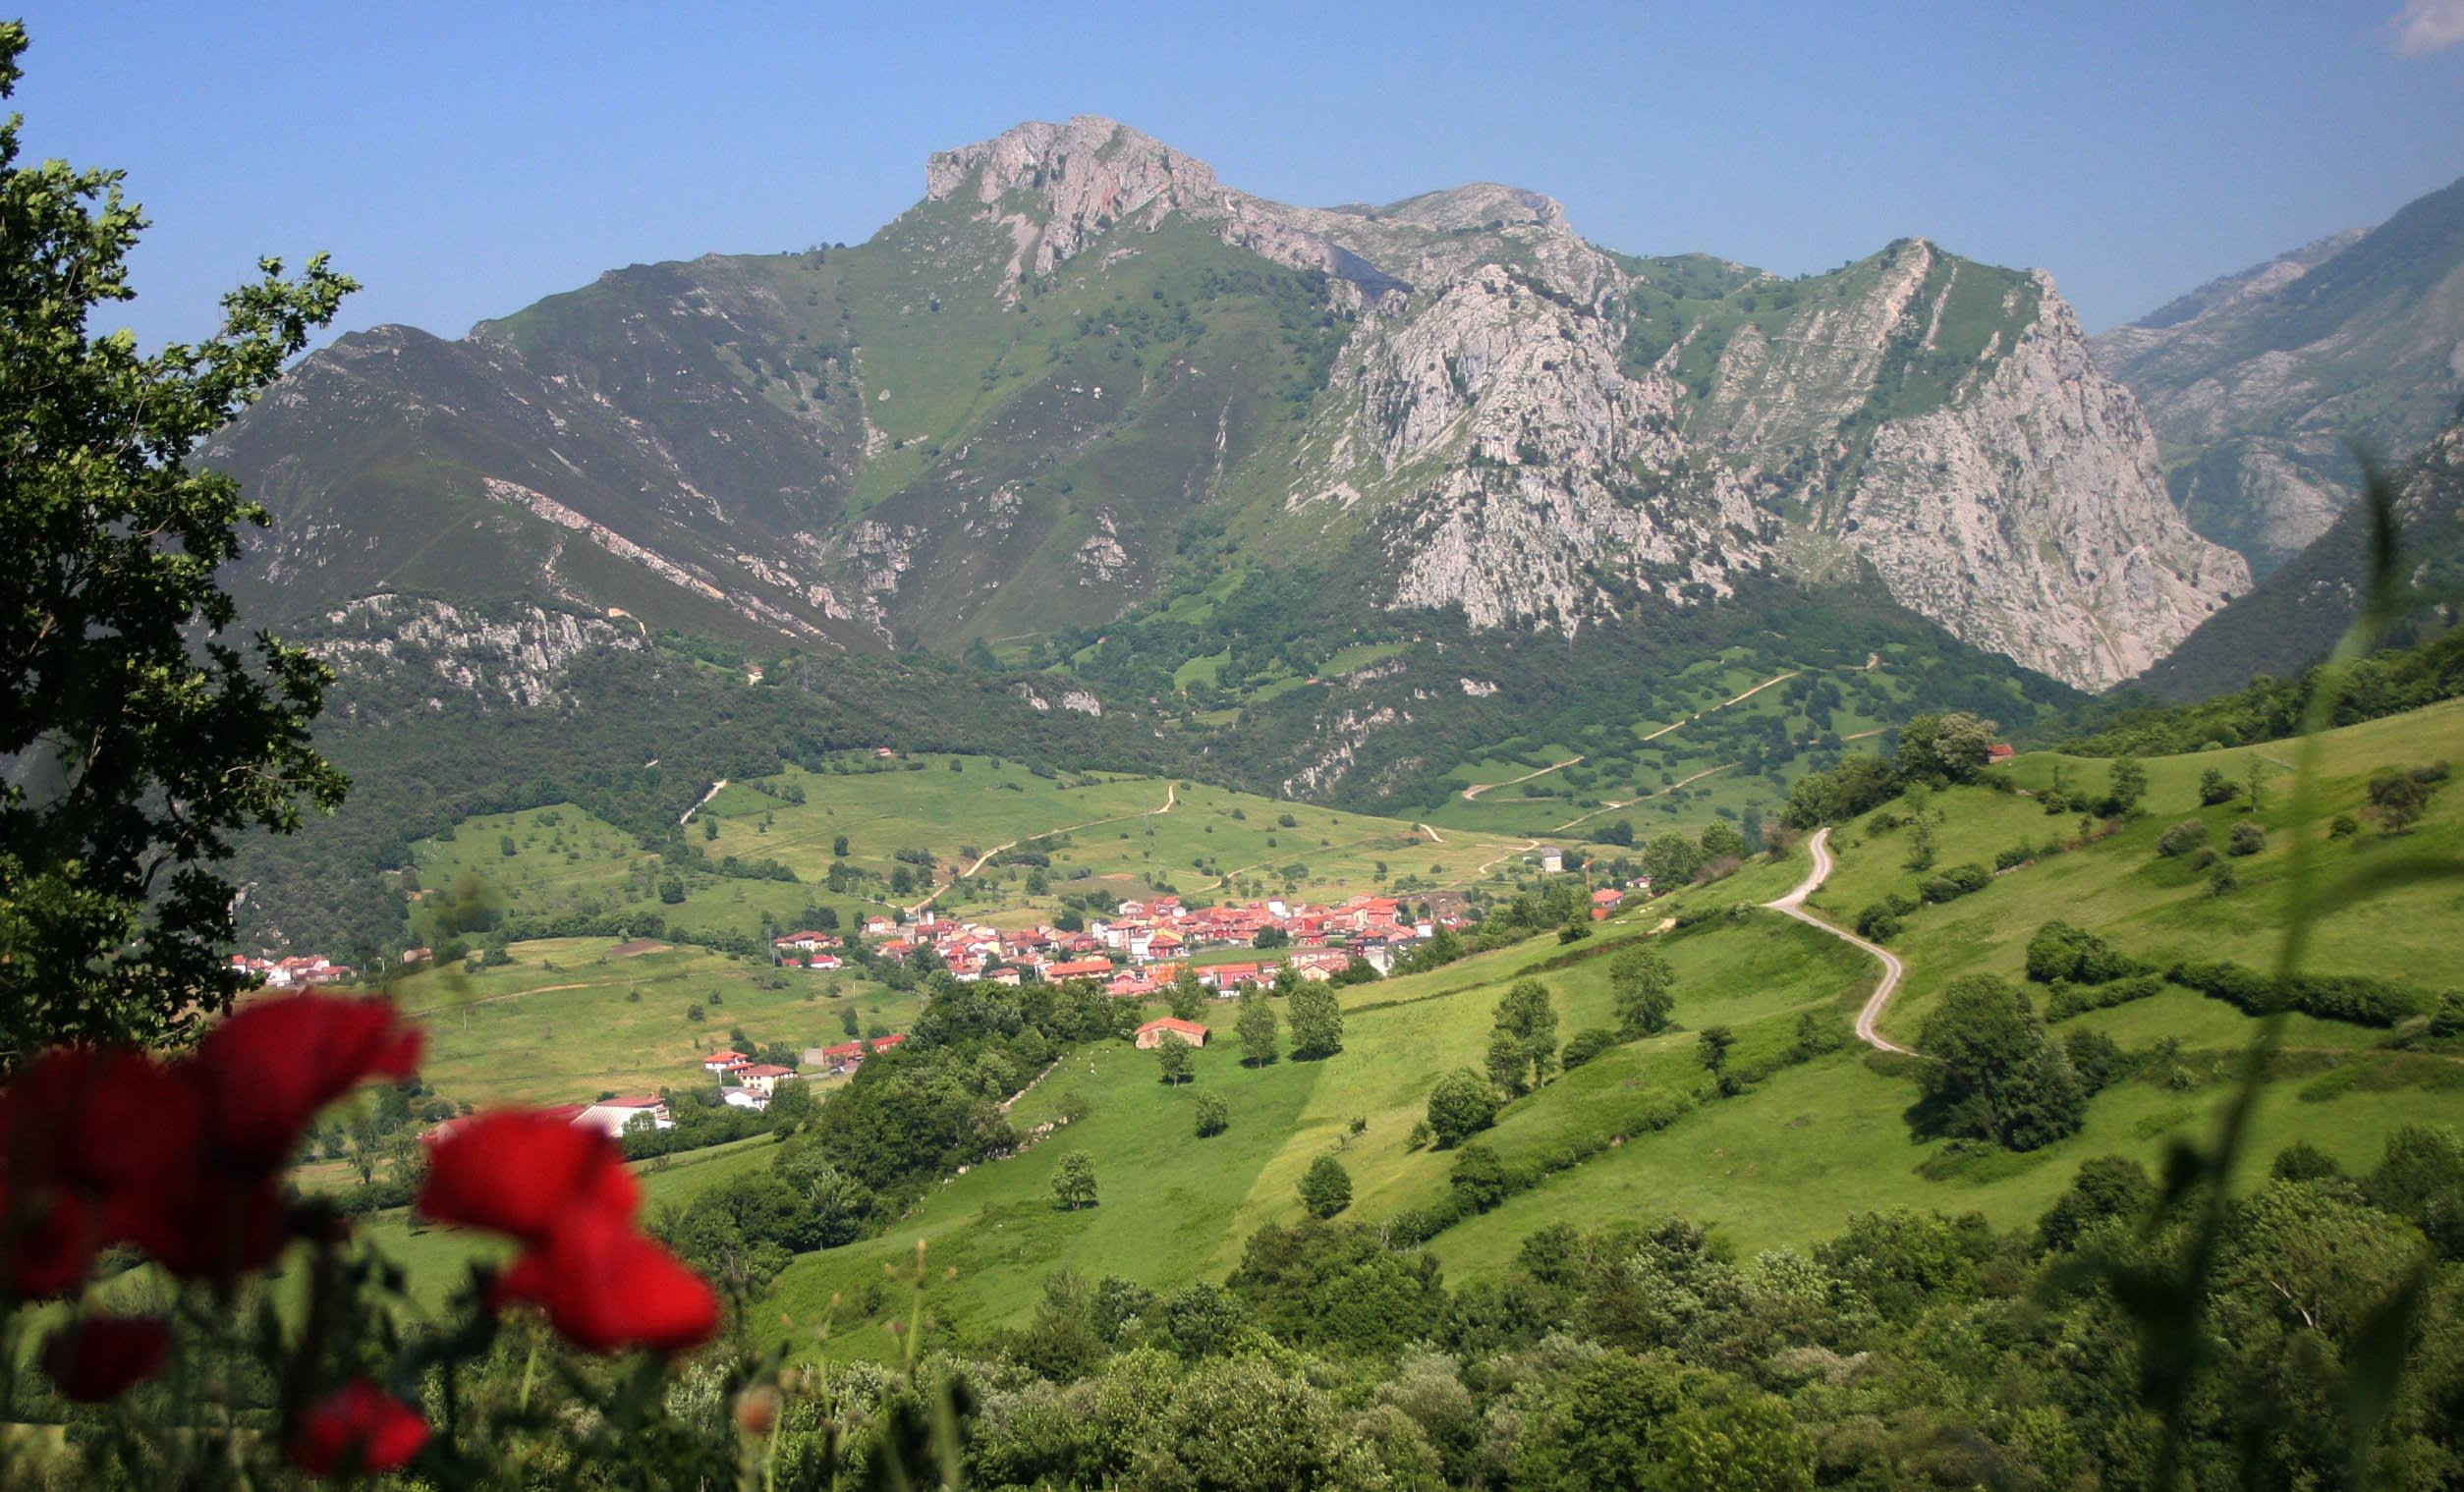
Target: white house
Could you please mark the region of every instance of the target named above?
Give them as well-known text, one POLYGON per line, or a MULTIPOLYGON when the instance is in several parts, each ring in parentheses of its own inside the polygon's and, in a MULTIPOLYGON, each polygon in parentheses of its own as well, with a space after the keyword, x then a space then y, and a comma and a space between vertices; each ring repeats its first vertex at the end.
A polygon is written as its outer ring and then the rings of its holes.
POLYGON ((595 1129, 612 1137, 620 1136, 630 1130, 642 1128, 671 1129, 674 1123, 664 1102, 654 1096, 602 1099, 588 1106, 572 1122, 578 1127, 595 1129))

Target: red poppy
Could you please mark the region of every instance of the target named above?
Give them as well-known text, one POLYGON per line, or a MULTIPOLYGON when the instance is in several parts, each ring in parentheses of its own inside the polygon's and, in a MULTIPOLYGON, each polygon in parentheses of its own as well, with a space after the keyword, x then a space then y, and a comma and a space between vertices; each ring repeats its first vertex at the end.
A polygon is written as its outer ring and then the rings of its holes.
POLYGON ((15 1299, 38 1299, 71 1294, 82 1284, 104 1240, 101 1210, 85 1196, 56 1182, 32 1184, 0 1174, 0 1292, 15 1299))
POLYGON ((409 1462, 425 1443, 431 1431, 416 1409, 364 1378, 352 1380, 304 1414, 285 1446, 292 1464, 316 1476, 330 1476, 347 1471, 369 1475, 395 1469, 409 1462))
POLYGON ((174 1100, 179 1084, 168 1071, 140 1052, 72 1047, 44 1052, 20 1072, 0 1094, 0 1285, 21 1299, 65 1294, 81 1282, 100 1245, 117 1232, 121 1209, 170 1169, 193 1113, 174 1100), (125 1121, 129 1113, 143 1113, 147 1122, 134 1127, 125 1121))
POLYGON ((582 1211, 603 1212, 630 1221, 639 1206, 639 1189, 616 1145, 607 1136, 545 1114, 506 1109, 456 1123, 431 1143, 429 1171, 417 1201, 420 1212, 436 1221, 487 1229, 533 1243, 543 1243, 560 1222, 582 1211))
POLYGON ((235 1167, 274 1169, 286 1161, 316 1113, 369 1077, 409 1078, 416 1070, 423 1041, 419 1028, 404 1025, 391 1002, 305 994, 251 1003, 207 1032, 188 1066, 202 1088, 210 1133, 225 1161, 235 1167))
POLYGON ((716 1333, 719 1315, 717 1298, 702 1278, 619 1217, 602 1211, 578 1213, 556 1229, 545 1245, 525 1254, 499 1281, 498 1299, 522 1299, 540 1305, 559 1334, 588 1351, 606 1354, 637 1347, 669 1353, 700 1345, 716 1333))
POLYGON ((159 1317, 123 1317, 95 1316, 51 1333, 40 1354, 43 1370, 72 1402, 90 1404, 109 1401, 158 1374, 167 1357, 170 1344, 168 1324, 159 1317))
POLYGON ((173 1275, 187 1280, 233 1280, 272 1265, 291 1239, 290 1217, 278 1173, 230 1173, 200 1165, 168 1179, 141 1203, 133 1203, 121 1214, 122 1237, 143 1249, 173 1275))

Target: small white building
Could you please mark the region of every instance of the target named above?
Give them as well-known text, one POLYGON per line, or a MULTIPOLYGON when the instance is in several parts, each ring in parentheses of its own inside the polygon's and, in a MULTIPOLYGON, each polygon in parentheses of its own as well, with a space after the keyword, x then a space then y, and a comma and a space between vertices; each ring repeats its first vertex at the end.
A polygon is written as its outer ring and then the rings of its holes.
POLYGON ((572 1122, 578 1127, 595 1129, 612 1137, 618 1137, 629 1131, 646 1128, 662 1130, 673 1128, 674 1123, 664 1102, 655 1096, 601 1099, 586 1107, 572 1122))

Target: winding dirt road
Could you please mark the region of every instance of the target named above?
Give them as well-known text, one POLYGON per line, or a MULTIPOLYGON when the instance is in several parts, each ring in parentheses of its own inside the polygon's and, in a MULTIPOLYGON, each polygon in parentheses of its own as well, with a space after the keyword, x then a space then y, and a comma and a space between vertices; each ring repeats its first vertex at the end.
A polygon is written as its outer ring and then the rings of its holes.
POLYGON ((1807 898, 1823 884, 1834 865, 1827 849, 1828 826, 1817 831, 1807 843, 1814 862, 1808 876, 1785 896, 1764 905, 1849 943, 1877 959, 1883 967, 1883 976, 1856 1019, 1855 1033, 1859 1039, 1875 1049, 1908 1055, 1916 1054, 1880 1035, 1876 1024, 1906 972, 1902 961, 1882 947, 1815 916, 1803 908, 1807 898))

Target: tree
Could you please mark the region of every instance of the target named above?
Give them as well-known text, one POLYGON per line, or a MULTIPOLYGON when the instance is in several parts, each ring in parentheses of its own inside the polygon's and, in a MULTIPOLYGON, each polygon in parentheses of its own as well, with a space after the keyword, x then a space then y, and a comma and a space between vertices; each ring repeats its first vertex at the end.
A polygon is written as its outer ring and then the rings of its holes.
POLYGON ((2199 784, 2199 799, 2203 805, 2213 806, 2229 802, 2241 795, 2243 786, 2228 779, 2219 768, 2211 767, 2203 770, 2199 784))
POLYGON ((1698 841, 1703 862, 1707 864, 1724 858, 1743 858, 1748 852, 1746 839, 1738 829, 1724 820, 1715 819, 1702 831, 1698 841))
POLYGON ((1496 1092, 1480 1075, 1468 1069, 1458 1069, 1438 1080, 1428 1100, 1426 1122, 1441 1147, 1449 1147, 1493 1125, 1497 1106, 1496 1092))
POLYGON ((2383 767, 2373 773, 2368 785, 2368 799, 2384 832, 2390 835, 2403 833, 2423 815, 2443 773, 2442 768, 2436 774, 2418 769, 2410 771, 2396 767, 2383 767))
POLYGON ((1725 1025, 1707 1026, 1700 1032, 1697 1045, 1697 1056, 1703 1067, 1716 1078, 1724 1076, 1728 1051, 1735 1045, 1737 1039, 1732 1029, 1725 1025))
POLYGON ((1195 1118, 1195 1132, 1198 1137, 1208 1137, 1221 1133, 1228 1128, 1229 1118, 1228 1106, 1224 1099, 1212 1092, 1205 1092, 1198 1096, 1195 1118))
POLYGON ((1161 1082, 1176 1086, 1188 1080, 1192 1075, 1192 1045, 1174 1032, 1166 1031, 1161 1037, 1154 1049, 1158 1060, 1161 1082))
POLYGON ((1274 1064, 1279 1054, 1279 1034, 1277 1018, 1266 996, 1254 985, 1246 987, 1240 999, 1235 1030, 1243 1048, 1245 1064, 1254 1068, 1274 1064))
POLYGON ((843 858, 849 854, 849 837, 842 834, 834 837, 831 852, 833 857, 843 858))
POLYGON ((1175 1018, 1186 1021, 1196 1021, 1209 998, 1208 989, 1199 978, 1193 966, 1184 963, 1173 983, 1166 989, 1166 1005, 1175 1018))
POLYGON ((2012 1150, 2032 1150, 2076 1132, 2085 1120, 2087 1095, 2062 1051, 2049 1040, 2025 994, 1993 975, 1969 975, 1951 983, 1920 1026, 1918 1050, 1937 1060, 1924 1071, 1932 1122, 1941 1133, 1990 1139, 2012 1150))
POLYGON ((1925 714, 1912 718, 1901 729, 1896 764, 1902 776, 1913 781, 1943 782, 1972 782, 1986 764, 1996 729, 1993 723, 1965 711, 1942 714, 1925 714))
POLYGON ((2147 791, 2148 781, 2145 769, 2134 756, 2118 756, 2111 761, 2108 768, 2107 796, 2100 807, 2106 817, 2121 817, 2133 812, 2147 791))
MULTIPOLYGON (((256 828, 291 833, 307 808, 331 809, 348 783, 308 742, 331 672, 306 652, 261 633, 244 646, 224 638, 238 617, 216 574, 241 554, 240 528, 267 523, 228 476, 189 470, 189 455, 274 380, 355 285, 314 256, 298 280, 262 259, 259 279, 223 299, 221 328, 208 340, 140 357, 130 334, 88 335, 105 303, 131 299, 124 264, 146 220, 118 196, 120 172, 19 165, 19 121, 0 130, 0 750, 11 766, 0 786, 0 1069, 40 1045, 67 1039, 163 1041, 229 1004, 246 982, 225 961, 236 889, 217 871, 237 835, 256 828)), ((27 32, 16 23, 0 26, 0 94, 14 93, 27 32)))
POLYGON ((1062 1210, 1081 1210, 1096 1205, 1097 1186, 1092 1161, 1084 1151, 1071 1151, 1060 1156, 1051 1180, 1050 1188, 1055 1206, 1062 1210))
POLYGON ((1671 830, 1653 839, 1643 855, 1644 866, 1655 892, 1664 892, 1680 888, 1689 882, 1702 861, 1697 842, 1671 830))
POLYGON ((1932 869, 1937 858, 1937 843, 1931 822, 1920 818, 1911 827, 1905 863, 1907 869, 1921 872, 1932 869))
POLYGON ((1308 1169, 1298 1187, 1299 1196, 1305 1208, 1314 1218, 1330 1219, 1348 1208, 1352 1199, 1352 1181, 1346 1168, 1332 1155, 1319 1155, 1308 1169))
POLYGON ((1558 1071, 1558 1018, 1547 988, 1537 980, 1523 979, 1511 985, 1496 1007, 1494 1031, 1489 1054, 1490 1072, 1498 1086, 1512 1093, 1527 1092, 1546 1082, 1558 1071))
POLYGON ((1341 1050, 1344 1017, 1339 999, 1322 984, 1310 984, 1291 997, 1290 1010, 1293 1055, 1297 1058, 1321 1059, 1341 1050))
POLYGON ((1609 977, 1613 1003, 1621 1030, 1630 1036, 1653 1035, 1667 1028, 1673 1010, 1674 967, 1656 950, 1637 946, 1618 954, 1610 963, 1609 977))

